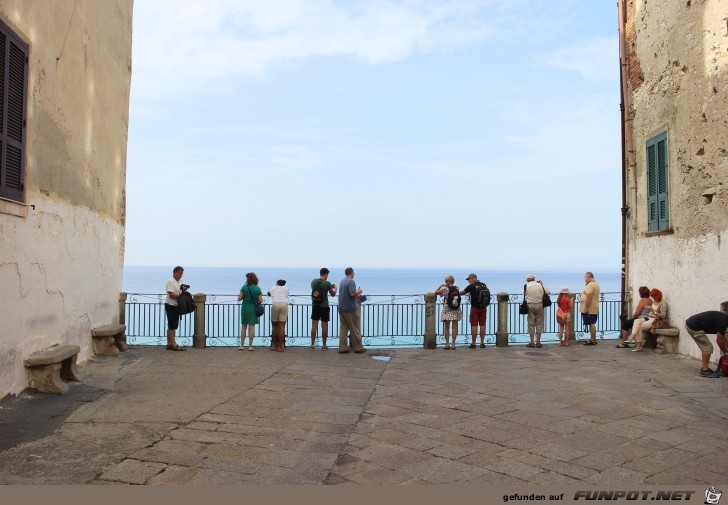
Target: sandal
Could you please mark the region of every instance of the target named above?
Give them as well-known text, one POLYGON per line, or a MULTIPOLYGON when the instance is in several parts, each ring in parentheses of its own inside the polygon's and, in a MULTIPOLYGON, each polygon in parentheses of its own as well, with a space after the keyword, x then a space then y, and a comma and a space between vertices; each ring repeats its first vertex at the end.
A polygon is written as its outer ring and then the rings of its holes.
POLYGON ((597 341, 593 341, 589 340, 583 343, 585 344, 582 345, 597 345, 597 341))
POLYGON ((483 343, 481 343, 480 346, 480 348, 486 348, 486 345, 483 343))
POLYGON ((526 347, 533 348, 536 346, 532 343, 530 343, 526 345, 526 347))
POLYGON ((248 349, 248 351, 254 351, 255 349, 251 346, 249 346, 248 349))
POLYGON ((186 351, 186 348, 178 345, 174 345, 176 346, 167 346, 166 348, 167 350, 178 351, 186 351))
POLYGON ((322 345, 322 349, 323 351, 328 350, 328 348, 325 344, 323 347, 322 345))
POLYGON ((450 346, 448 345, 444 347, 443 350, 450 350, 450 346))
POLYGON ((536 346, 537 348, 541 348, 542 346, 542 344, 541 343, 537 343, 536 346))
POLYGON ((477 347, 475 344, 471 344, 470 346, 469 344, 469 348, 474 349, 477 347))
POLYGON ((644 348, 642 347, 636 347, 636 348, 631 350, 631 352, 638 352, 643 351, 644 348))

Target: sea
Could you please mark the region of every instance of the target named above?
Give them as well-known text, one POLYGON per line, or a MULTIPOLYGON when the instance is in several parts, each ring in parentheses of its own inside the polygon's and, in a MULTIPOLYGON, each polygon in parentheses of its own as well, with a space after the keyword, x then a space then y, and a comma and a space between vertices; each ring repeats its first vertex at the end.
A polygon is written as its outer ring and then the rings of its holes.
MULTIPOLYGON (((527 273, 539 278, 554 294, 564 287, 579 294, 584 286, 584 270, 557 269, 540 271, 496 270, 464 270, 359 268, 355 270, 355 282, 368 295, 419 295, 432 292, 450 275, 454 276, 456 285, 463 289, 468 283, 465 277, 474 272, 481 281, 486 283, 492 294, 503 292, 511 294, 522 293, 527 273)), ((191 286, 190 292, 212 295, 236 295, 245 282, 245 273, 252 271, 259 277, 259 284, 264 293, 280 279, 284 279, 291 295, 310 295, 310 282, 319 276, 320 267, 304 268, 274 268, 204 267, 186 266, 182 281, 191 286)), ((125 266, 122 290, 128 293, 161 294, 165 292, 166 281, 172 276, 172 267, 146 266, 125 266)), ((604 294, 620 293, 620 270, 592 271, 604 294)), ((329 281, 338 285, 344 277, 344 267, 336 268, 330 267, 329 281)))

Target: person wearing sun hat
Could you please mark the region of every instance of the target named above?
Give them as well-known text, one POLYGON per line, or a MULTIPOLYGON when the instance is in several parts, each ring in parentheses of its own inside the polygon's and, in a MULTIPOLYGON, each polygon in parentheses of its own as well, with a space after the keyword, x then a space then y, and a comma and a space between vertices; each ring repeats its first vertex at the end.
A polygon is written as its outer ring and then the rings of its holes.
POLYGON ((559 293, 556 303, 557 307, 556 319, 559 326, 558 334, 559 340, 559 346, 568 346, 571 337, 570 332, 571 311, 574 303, 569 295, 569 288, 562 288, 559 293))
POLYGON ((550 293, 549 289, 545 286, 541 280, 536 281, 534 274, 528 274, 526 277, 527 284, 525 288, 525 296, 528 307, 528 315, 527 317, 530 342, 526 347, 542 347, 540 342, 541 336, 544 330, 544 315, 543 298, 544 294, 549 295, 550 293), (536 341, 534 346, 534 333, 536 341))

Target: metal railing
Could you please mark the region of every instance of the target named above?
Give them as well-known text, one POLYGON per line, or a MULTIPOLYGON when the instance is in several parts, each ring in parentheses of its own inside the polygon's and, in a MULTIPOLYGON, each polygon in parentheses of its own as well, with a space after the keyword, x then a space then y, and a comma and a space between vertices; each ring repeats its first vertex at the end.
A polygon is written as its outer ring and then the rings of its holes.
MULTIPOLYGON (((423 295, 368 295, 367 302, 361 305, 361 333, 365 347, 422 347, 425 321, 425 304, 423 295)), ((165 295, 155 294, 129 293, 124 306, 127 340, 131 344, 162 345, 166 343, 166 318, 164 308, 165 295)), ((204 305, 204 324, 205 346, 240 346, 240 303, 234 295, 207 295, 204 305)), ((288 321, 286 327, 286 346, 310 346, 311 323, 310 295, 290 295, 288 321)), ((621 327, 619 316, 622 305, 620 293, 601 293, 599 303, 598 338, 617 337, 621 327)), ((528 343, 527 316, 520 315, 518 310, 523 294, 509 294, 507 303, 508 339, 511 344, 528 343)), ((265 312, 255 330, 255 345, 270 345, 271 328, 270 317, 271 306, 268 298, 264 296, 265 312)), ((496 295, 492 295, 486 322, 485 343, 494 344, 498 325, 496 295)), ((558 341, 555 304, 545 310, 545 328, 541 341, 545 343, 558 341)), ((182 315, 176 338, 182 345, 191 345, 194 333, 194 315, 182 315)), ((463 319, 459 322, 457 343, 465 344, 471 341, 471 328, 469 322, 470 305, 465 297, 462 307, 463 319)), ((336 303, 331 303, 331 316, 329 324, 329 341, 336 346, 339 336, 339 316, 336 303)), ((439 297, 435 307, 437 341, 444 344, 443 325, 440 318, 443 307, 442 301, 439 297)), ((575 303, 575 338, 586 338, 579 316, 579 299, 575 303)), ((317 333, 317 346, 321 340, 320 327, 317 333)))

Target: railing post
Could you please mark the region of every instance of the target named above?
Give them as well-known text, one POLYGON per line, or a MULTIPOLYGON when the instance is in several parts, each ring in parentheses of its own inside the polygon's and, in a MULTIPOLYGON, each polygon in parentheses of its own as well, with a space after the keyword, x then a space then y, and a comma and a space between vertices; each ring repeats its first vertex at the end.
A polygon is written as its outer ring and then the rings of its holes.
MULTIPOLYGON (((576 319, 576 302, 575 304, 576 297, 576 293, 569 293, 568 295, 571 301, 570 316, 570 321, 568 322, 569 330, 569 334, 572 338, 570 339, 576 341, 575 335, 576 319)), ((567 340, 567 344, 572 343, 567 340)))
POLYGON ((196 348, 202 349, 206 347, 205 323, 205 313, 206 295, 202 293, 198 293, 192 296, 196 307, 195 310, 194 324, 193 347, 196 348))
POLYGON ((508 310, 509 294, 502 292, 497 294, 497 320, 496 343, 496 347, 508 347, 508 310))
POLYGON ((119 318, 118 320, 119 324, 125 324, 126 304, 127 299, 128 295, 126 292, 120 292, 119 301, 119 318))
POLYGON ((426 349, 435 349, 437 346, 436 321, 436 301, 437 295, 434 293, 427 293, 424 295, 425 303, 425 330, 423 342, 423 347, 426 349))
MULTIPOLYGON (((126 303, 128 294, 125 292, 120 292, 119 301, 119 324, 126 325, 126 303)), ((125 352, 128 348, 127 346, 126 329, 123 334, 119 337, 117 341, 117 345, 120 351, 125 352)))

